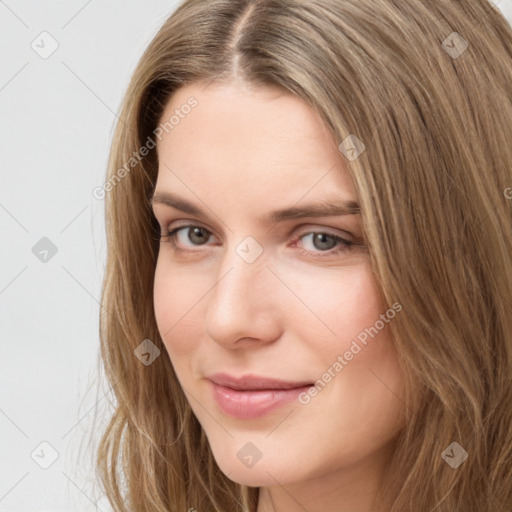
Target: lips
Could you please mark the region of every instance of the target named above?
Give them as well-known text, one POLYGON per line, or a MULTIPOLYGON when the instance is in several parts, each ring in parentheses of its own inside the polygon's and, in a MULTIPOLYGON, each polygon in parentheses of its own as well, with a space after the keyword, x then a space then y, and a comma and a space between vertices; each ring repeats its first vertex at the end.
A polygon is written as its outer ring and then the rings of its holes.
POLYGON ((263 377, 251 374, 236 378, 225 373, 217 373, 207 378, 218 385, 241 391, 254 390, 280 390, 293 389, 311 385, 314 383, 307 381, 297 381, 295 382, 263 377))
POLYGON ((226 374, 216 374, 207 378, 212 385, 212 393, 216 403, 222 412, 229 416, 240 419, 254 419, 262 416, 296 399, 299 394, 308 390, 312 383, 305 381, 285 381, 253 375, 248 375, 238 378, 233 377, 226 374))

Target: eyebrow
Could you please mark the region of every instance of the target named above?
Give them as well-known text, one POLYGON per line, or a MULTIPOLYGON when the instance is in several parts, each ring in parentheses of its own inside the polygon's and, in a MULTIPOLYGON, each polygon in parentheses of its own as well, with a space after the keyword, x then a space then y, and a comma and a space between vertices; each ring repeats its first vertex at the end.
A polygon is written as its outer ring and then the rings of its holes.
MULTIPOLYGON (((316 203, 307 204, 299 207, 295 206, 277 210, 271 212, 266 216, 266 220, 271 223, 277 223, 289 220, 307 217, 342 216, 343 215, 360 215, 360 207, 357 201, 336 199, 338 200, 327 200, 316 203)), ((149 201, 150 205, 157 204, 161 204, 178 209, 184 213, 206 217, 206 215, 202 209, 180 197, 167 192, 155 192, 149 201)))

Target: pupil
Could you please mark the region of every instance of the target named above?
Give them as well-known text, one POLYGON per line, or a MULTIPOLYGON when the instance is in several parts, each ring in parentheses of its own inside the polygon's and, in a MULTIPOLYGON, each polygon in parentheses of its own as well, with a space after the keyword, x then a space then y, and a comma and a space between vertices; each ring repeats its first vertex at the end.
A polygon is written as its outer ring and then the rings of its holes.
POLYGON ((192 233, 190 236, 190 230, 189 233, 189 239, 193 242, 203 243, 205 241, 204 238, 204 232, 203 228, 202 228, 197 227, 192 229, 192 233), (196 240, 192 239, 199 233, 198 239, 196 240), (201 237, 201 233, 203 233, 203 237, 201 237))
POLYGON ((329 244, 330 243, 327 243, 327 247, 325 247, 325 240, 330 238, 331 242, 335 242, 333 236, 331 235, 326 234, 322 233, 317 233, 314 238, 314 242, 316 247, 319 249, 330 249, 333 247, 333 243, 329 244), (316 243, 317 241, 320 242, 320 248, 316 243))

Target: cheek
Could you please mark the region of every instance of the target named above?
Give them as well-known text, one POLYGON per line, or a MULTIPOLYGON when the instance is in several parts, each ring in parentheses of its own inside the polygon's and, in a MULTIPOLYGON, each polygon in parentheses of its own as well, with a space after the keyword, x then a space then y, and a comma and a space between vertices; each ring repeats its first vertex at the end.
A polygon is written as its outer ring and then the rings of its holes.
POLYGON ((398 414, 401 403, 396 397, 403 394, 402 377, 389 325, 397 313, 393 307, 385 307, 377 282, 367 262, 358 265, 337 269, 331 273, 323 272, 314 272, 305 277, 295 276, 295 290, 298 296, 303 297, 310 311, 301 304, 294 311, 295 323, 293 329, 300 348, 297 352, 306 354, 315 379, 319 379, 318 398, 314 398, 318 407, 332 407, 336 410, 337 404, 343 403, 346 410, 354 411, 354 424, 345 419, 341 427, 359 428, 356 422, 364 420, 364 415, 370 418, 375 414, 392 417, 398 414))
POLYGON ((390 335, 387 323, 380 320, 380 316, 386 313, 377 284, 367 261, 352 266, 328 271, 324 269, 303 275, 290 275, 288 282, 294 282, 293 288, 298 297, 303 298, 304 304, 297 303, 293 313, 296 327, 303 330, 301 338, 315 343, 322 352, 331 356, 349 349, 352 340, 359 340, 362 347, 369 346, 369 341, 378 337, 381 341, 390 335))
POLYGON ((170 269, 168 265, 164 265, 159 258, 155 272, 153 295, 156 323, 163 341, 172 359, 178 356, 187 354, 193 351, 198 342, 201 325, 197 321, 197 316, 194 316, 194 310, 201 307, 200 302, 208 288, 203 281, 201 289, 198 288, 197 280, 193 280, 186 272, 182 272, 178 269, 170 269))
MULTIPOLYGON (((377 282, 368 265, 362 264, 335 270, 329 276, 327 272, 316 272, 305 277, 296 276, 294 291, 303 298, 310 311, 301 305, 294 310, 295 321, 294 336, 299 346, 295 352, 306 355, 300 361, 307 360, 317 386, 310 393, 302 396, 300 402, 313 424, 328 411, 333 432, 341 432, 353 441, 369 447, 372 442, 376 450, 380 442, 388 439, 401 424, 402 403, 405 399, 402 375, 389 326, 399 309, 385 307, 377 282), (377 421, 380 427, 377 433, 373 427, 377 421)), ((293 427, 299 436, 303 426, 293 427)))

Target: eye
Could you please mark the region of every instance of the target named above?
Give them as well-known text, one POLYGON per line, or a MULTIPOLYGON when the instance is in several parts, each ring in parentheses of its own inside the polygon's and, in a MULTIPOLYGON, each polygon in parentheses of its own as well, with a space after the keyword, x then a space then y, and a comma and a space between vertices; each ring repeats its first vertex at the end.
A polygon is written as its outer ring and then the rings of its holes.
POLYGON ((167 232, 166 236, 175 248, 179 245, 187 246, 186 242, 190 242, 194 245, 204 245, 208 240, 211 235, 210 231, 200 226, 192 225, 184 225, 167 232), (184 236, 179 236, 181 231, 184 231, 184 236))
MULTIPOLYGON (((293 239, 293 245, 300 240, 300 245, 299 249, 302 254, 313 257, 318 257, 333 256, 345 252, 358 245, 337 235, 324 231, 309 231, 299 235, 293 239), (304 243, 302 240, 308 240, 310 248, 305 250, 304 243)), ((205 245, 213 234, 207 229, 198 225, 193 225, 192 224, 179 226, 169 231, 161 238, 167 238, 175 251, 187 251, 186 247, 191 247, 205 245)))
MULTIPOLYGON (((314 257, 324 257, 324 252, 326 256, 335 255, 350 250, 351 246, 357 245, 337 235, 336 235, 323 231, 311 231, 298 236, 297 240, 308 240, 313 250, 309 249, 305 250, 301 249, 304 254, 313 256, 314 257)), ((300 245, 305 245, 302 241, 300 245)))

